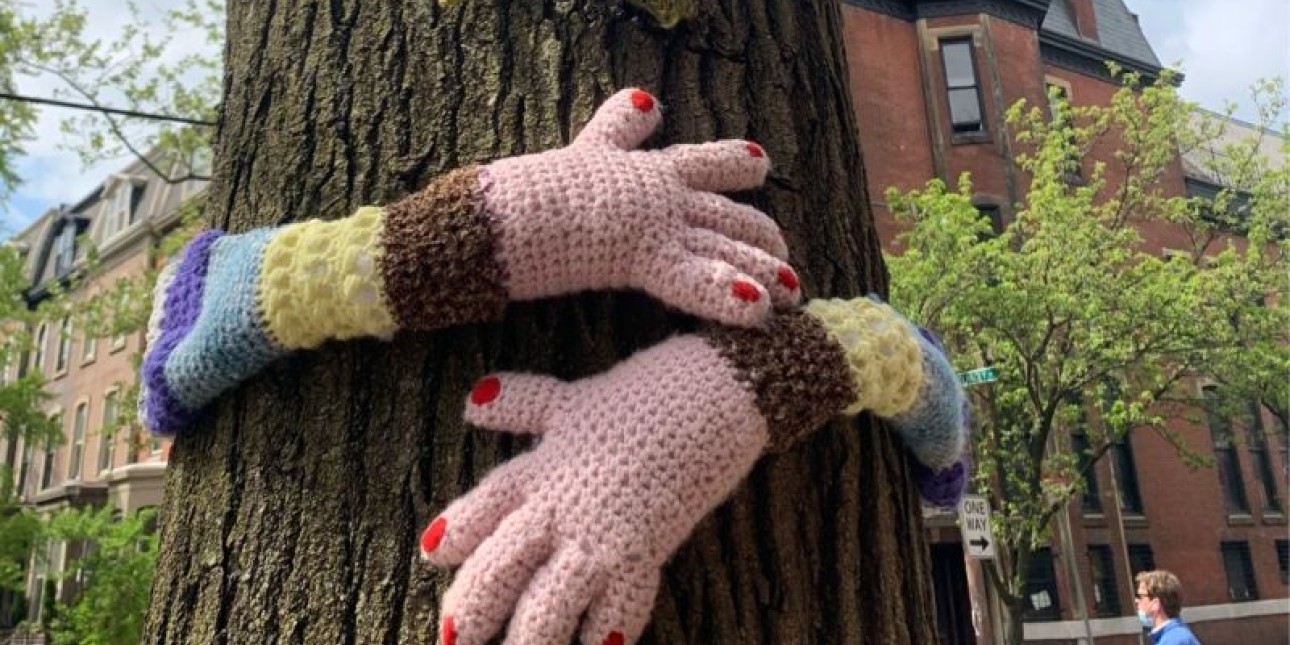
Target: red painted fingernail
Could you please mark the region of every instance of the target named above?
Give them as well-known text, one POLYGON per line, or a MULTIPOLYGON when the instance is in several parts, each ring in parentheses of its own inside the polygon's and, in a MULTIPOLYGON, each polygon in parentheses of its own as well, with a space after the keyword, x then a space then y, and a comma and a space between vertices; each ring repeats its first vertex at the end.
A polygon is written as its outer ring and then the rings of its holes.
POLYGON ((791 290, 797 289, 800 283, 798 277, 792 269, 788 267, 781 267, 778 271, 777 275, 780 282, 783 286, 791 290))
POLYGON ((752 142, 747 142, 747 149, 753 157, 760 158, 764 156, 764 151, 762 147, 756 143, 752 142))
POLYGON ((761 295, 760 291, 757 286, 749 282, 741 280, 737 280, 732 285, 732 294, 737 298, 746 302, 756 302, 760 299, 761 295))
POLYGON ((441 630, 441 645, 454 645, 457 633, 455 626, 455 622, 452 616, 445 616, 442 623, 441 630))
POLYGON ((620 632, 615 632, 610 633, 603 643, 602 645, 624 645, 625 641, 624 635, 620 632))
POLYGON ((501 387, 500 380, 495 376, 487 376, 479 381, 474 387, 470 394, 470 399, 473 404, 478 405, 482 405, 490 403, 496 399, 500 393, 501 387))
POLYGON ((433 521, 427 529, 423 533, 421 537, 421 549, 423 553, 429 554, 436 550, 443 538, 446 528, 446 520, 442 516, 433 521))
POLYGON ((648 112, 652 110, 655 104, 655 100, 653 96, 647 92, 640 90, 634 90, 630 97, 633 104, 637 109, 643 112, 648 112))

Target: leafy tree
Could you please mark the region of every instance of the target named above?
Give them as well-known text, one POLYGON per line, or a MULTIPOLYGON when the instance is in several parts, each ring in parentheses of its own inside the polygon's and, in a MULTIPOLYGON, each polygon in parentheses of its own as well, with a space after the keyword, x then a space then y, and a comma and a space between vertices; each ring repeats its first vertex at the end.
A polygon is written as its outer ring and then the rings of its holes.
POLYGON ((963 368, 995 365, 999 382, 974 389, 976 489, 990 496, 1002 555, 986 573, 1005 602, 1008 642, 1021 643, 1023 600, 1032 553, 1048 541, 1052 520, 1084 486, 1094 464, 1131 431, 1157 432, 1173 443, 1190 466, 1207 462, 1171 429, 1167 420, 1200 403, 1190 382, 1199 375, 1215 378, 1233 399, 1263 401, 1283 415, 1290 321, 1284 299, 1263 300, 1266 295, 1286 292, 1286 273, 1279 260, 1286 246, 1287 170, 1285 159, 1268 159, 1253 142, 1234 142, 1210 160, 1223 187, 1210 197, 1189 198, 1161 179, 1177 169, 1179 151, 1206 144, 1220 150, 1215 131, 1178 95, 1169 72, 1148 86, 1127 72, 1111 103, 1103 106, 1072 106, 1057 99, 1054 110, 1017 103, 1007 116, 1020 151, 1016 162, 1031 180, 1012 222, 997 236, 971 202, 971 181, 965 176, 954 191, 938 180, 905 195, 890 190, 888 198, 908 228, 899 238, 905 252, 886 258, 893 272, 893 302, 922 322, 943 332, 963 368), (1165 250, 1146 243, 1142 230, 1171 231, 1191 247, 1165 250), (1088 448, 1076 454, 1069 441, 1077 431, 1088 448))
POLYGON ((156 559, 157 536, 153 527, 156 512, 149 508, 117 519, 111 506, 94 509, 65 509, 54 514, 44 527, 43 540, 78 545, 82 553, 69 561, 60 576, 65 585, 75 580, 80 591, 69 605, 57 605, 49 627, 55 643, 85 645, 136 645, 140 641, 156 559))

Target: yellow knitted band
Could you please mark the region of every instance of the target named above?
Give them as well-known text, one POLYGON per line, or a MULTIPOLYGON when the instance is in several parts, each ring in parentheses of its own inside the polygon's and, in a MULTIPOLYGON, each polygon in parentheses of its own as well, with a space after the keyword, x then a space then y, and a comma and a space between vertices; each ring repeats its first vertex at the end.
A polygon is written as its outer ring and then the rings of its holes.
POLYGON ((259 286, 261 309, 269 332, 275 340, 287 349, 306 349, 315 347, 330 339, 339 340, 363 336, 389 337, 397 328, 390 311, 378 268, 379 238, 384 216, 383 208, 363 207, 350 217, 333 221, 312 220, 283 227, 266 246, 259 286))
POLYGON ((910 408, 921 389, 924 377, 922 353, 913 328, 905 319, 888 305, 865 299, 842 300, 838 299, 823 300, 815 299, 806 304, 806 312, 817 319, 844 350, 856 393, 855 401, 843 412, 850 416, 867 409, 882 417, 891 417, 910 408))

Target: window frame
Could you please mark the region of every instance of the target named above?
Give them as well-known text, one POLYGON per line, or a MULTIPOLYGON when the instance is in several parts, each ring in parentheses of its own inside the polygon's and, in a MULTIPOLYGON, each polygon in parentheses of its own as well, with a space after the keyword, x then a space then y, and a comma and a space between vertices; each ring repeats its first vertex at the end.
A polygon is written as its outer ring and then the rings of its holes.
POLYGON ((1218 477, 1225 510, 1228 516, 1249 516, 1251 512, 1248 495, 1245 489, 1244 477, 1235 443, 1235 434, 1232 427, 1231 419, 1226 416, 1221 408, 1221 395, 1217 386, 1211 384, 1202 387, 1202 403, 1211 435, 1212 448, 1215 458, 1215 469, 1218 477))
MULTIPOLYGON (((938 57, 940 62, 942 89, 946 107, 950 132, 954 143, 978 142, 990 139, 990 130, 987 118, 983 87, 979 67, 976 60, 976 33, 939 36, 937 40, 938 57), (976 100, 977 112, 976 129, 961 129, 956 121, 953 93, 971 90, 976 100), (946 50, 960 45, 966 46, 967 59, 972 75, 972 85, 954 85, 950 77, 950 66, 946 50)), ((969 120, 961 123, 971 123, 969 120)))
POLYGON ((84 399, 77 402, 74 409, 72 439, 69 446, 69 457, 66 480, 77 480, 82 476, 86 438, 89 420, 89 399, 84 399))
POLYGON ((1247 447, 1259 486, 1261 497, 1261 510, 1266 515, 1282 515, 1284 511, 1270 454, 1270 449, 1263 424, 1261 407, 1256 401, 1248 401, 1246 405, 1245 421, 1247 436, 1247 447))
POLYGON ((1052 622, 1061 620, 1061 605, 1054 557, 1050 547, 1039 547, 1032 552, 1027 579, 1027 586, 1023 603, 1023 617, 1026 622, 1052 622), (1033 597, 1042 592, 1048 594, 1051 604, 1047 607, 1039 609, 1033 607, 1033 597), (1047 578, 1036 575, 1036 573, 1045 573, 1047 578), (1046 564, 1046 570, 1038 570, 1046 564))
POLYGON ((1122 603, 1119 595, 1118 578, 1116 572, 1114 555, 1110 544, 1088 544, 1089 571, 1092 582, 1092 590, 1095 611, 1099 617, 1113 617, 1121 615, 1122 603))
POLYGON ((55 374, 58 375, 65 373, 70 368, 72 349, 73 322, 70 316, 64 316, 61 321, 59 327, 59 335, 55 361, 55 374))
POLYGON ((134 222, 133 207, 135 186, 133 181, 127 177, 117 177, 113 181, 110 189, 110 193, 104 203, 104 225, 103 238, 105 242, 112 240, 120 234, 129 229, 134 222))
POLYGON ((110 472, 114 466, 116 446, 116 437, 115 432, 110 431, 119 415, 120 399, 120 387, 114 387, 105 392, 103 399, 103 409, 101 413, 99 454, 97 459, 99 473, 110 472), (112 414, 109 418, 109 410, 112 414))
POLYGON ((1227 581, 1229 600, 1233 602, 1249 602, 1259 600, 1256 578, 1248 541, 1244 540, 1225 540, 1220 543, 1220 554, 1227 581), (1243 597, 1239 592, 1243 588, 1236 586, 1241 583, 1247 595, 1243 597), (1234 562, 1241 571, 1232 571, 1234 562), (1234 579, 1234 574, 1241 579, 1234 579))

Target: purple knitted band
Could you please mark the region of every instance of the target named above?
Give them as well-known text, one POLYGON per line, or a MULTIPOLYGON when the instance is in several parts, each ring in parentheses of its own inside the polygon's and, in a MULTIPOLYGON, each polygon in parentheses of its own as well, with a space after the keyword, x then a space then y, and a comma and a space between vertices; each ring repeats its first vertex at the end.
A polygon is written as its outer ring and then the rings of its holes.
POLYGON ((944 508, 952 508, 957 506, 966 489, 968 470, 966 460, 960 459, 946 469, 932 469, 922 464, 915 459, 910 459, 913 463, 920 493, 927 502, 937 507, 944 508))
POLYGON ((161 334, 155 348, 149 348, 143 367, 143 377, 147 390, 145 412, 151 428, 157 432, 166 432, 185 427, 191 423, 197 412, 186 408, 175 398, 165 379, 165 365, 175 348, 192 329, 200 313, 211 247, 225 233, 217 229, 203 232, 190 242, 178 267, 173 281, 165 294, 161 334))

